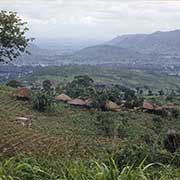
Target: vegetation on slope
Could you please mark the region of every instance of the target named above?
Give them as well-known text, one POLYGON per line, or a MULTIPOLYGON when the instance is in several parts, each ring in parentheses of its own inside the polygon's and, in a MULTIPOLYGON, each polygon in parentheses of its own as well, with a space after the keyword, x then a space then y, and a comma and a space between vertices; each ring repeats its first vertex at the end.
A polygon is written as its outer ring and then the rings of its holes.
MULTIPOLYGON (((30 156, 35 160, 42 170, 52 175, 61 176, 67 179, 85 179, 90 176, 94 179, 98 179, 96 174, 108 173, 106 179, 109 179, 112 171, 107 162, 108 158, 112 156, 118 169, 115 178, 120 177, 122 173, 129 174, 129 176, 125 176, 121 179, 137 179, 141 174, 148 179, 163 179, 167 180, 179 177, 180 158, 179 151, 172 153, 168 152, 163 145, 163 141, 169 128, 179 131, 180 123, 179 119, 172 118, 171 120, 167 118, 152 114, 131 112, 122 112, 118 113, 108 112, 104 112, 93 110, 80 109, 61 103, 55 104, 52 108, 48 109, 44 112, 36 112, 29 103, 25 101, 20 101, 10 96, 15 89, 1 85, 0 90, 0 127, 1 125, 0 133, 1 137, 0 146, 1 159, 23 153, 26 157, 30 156), (24 115, 33 115, 33 124, 31 128, 24 128, 16 122, 15 117, 24 115), (163 166, 156 166, 149 169, 142 174, 142 169, 149 164, 156 162, 164 164, 163 166), (90 164, 95 158, 99 163, 106 162, 106 166, 104 165, 90 164), (113 133, 115 127, 119 127, 117 136, 113 133), (144 159, 146 159, 142 168, 138 168, 144 159), (68 169, 63 170, 62 162, 68 169)), ((100 175, 101 179, 105 175, 100 175)))
POLYGON ((158 90, 165 89, 166 91, 170 89, 174 89, 179 86, 180 82, 180 79, 176 77, 172 77, 160 72, 154 71, 136 70, 117 68, 111 68, 101 67, 86 65, 67 65, 69 66, 53 67, 39 67, 35 69, 34 73, 26 76, 24 76, 20 79, 26 81, 26 83, 36 83, 41 84, 44 80, 48 79, 57 81, 60 83, 65 84, 70 81, 72 81, 75 76, 82 75, 88 75, 93 79, 95 80, 95 83, 110 85, 111 84, 116 84, 132 88, 141 87, 145 87, 145 88, 158 91, 158 90))

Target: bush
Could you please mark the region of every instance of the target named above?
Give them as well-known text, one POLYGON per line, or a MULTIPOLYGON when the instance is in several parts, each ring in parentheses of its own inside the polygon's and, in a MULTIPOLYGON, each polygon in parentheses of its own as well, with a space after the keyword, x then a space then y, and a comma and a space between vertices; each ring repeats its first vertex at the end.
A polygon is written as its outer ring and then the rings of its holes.
POLYGON ((180 134, 173 130, 169 130, 167 134, 166 135, 166 136, 164 140, 164 145, 167 150, 172 153, 174 153, 180 146, 180 134))
POLYGON ((42 85, 44 90, 47 91, 47 92, 53 90, 51 88, 52 84, 50 80, 47 80, 43 81, 42 85))
POLYGON ((37 110, 42 112, 46 110, 46 109, 51 107, 54 102, 55 94, 53 91, 48 92, 43 90, 36 90, 38 91, 34 91, 32 96, 32 100, 33 108, 37 110))
POLYGON ((15 88, 22 87, 22 85, 19 81, 15 80, 11 80, 5 85, 15 88))

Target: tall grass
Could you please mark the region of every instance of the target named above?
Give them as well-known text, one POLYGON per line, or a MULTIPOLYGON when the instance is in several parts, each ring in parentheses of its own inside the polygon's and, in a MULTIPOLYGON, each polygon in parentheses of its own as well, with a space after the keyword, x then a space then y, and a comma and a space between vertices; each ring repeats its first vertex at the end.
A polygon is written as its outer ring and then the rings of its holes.
POLYGON ((31 162, 33 161, 27 162, 23 160, 19 161, 15 158, 11 158, 6 160, 0 164, 0 180, 152 180, 177 180, 180 176, 180 171, 178 170, 176 171, 170 168, 170 166, 165 166, 159 163, 155 163, 149 164, 145 166, 144 164, 145 160, 137 167, 132 166, 134 165, 124 167, 120 172, 114 160, 111 160, 106 163, 99 163, 95 161, 90 162, 89 161, 87 165, 85 162, 72 162, 67 165, 61 165, 61 169, 59 169, 59 174, 55 174, 47 172, 47 170, 44 170, 38 165, 31 162), (157 173, 152 173, 152 169, 158 169, 157 173))
POLYGON ((24 161, 19 161, 19 160, 15 158, 11 158, 6 160, 5 161, 0 163, 0 180, 49 180, 53 179, 53 176, 42 170, 39 166, 35 165, 31 165, 31 164, 24 161))

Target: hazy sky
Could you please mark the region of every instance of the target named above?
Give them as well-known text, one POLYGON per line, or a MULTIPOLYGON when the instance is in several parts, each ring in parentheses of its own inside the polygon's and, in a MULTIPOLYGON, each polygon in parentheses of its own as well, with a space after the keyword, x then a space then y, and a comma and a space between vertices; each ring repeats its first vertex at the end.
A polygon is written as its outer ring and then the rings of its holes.
POLYGON ((154 0, 145 1, 141 0, 109 0, 0 0, 0 10, 16 11, 26 22, 27 20, 30 30, 30 34, 34 37, 65 38, 63 37, 102 38, 111 38, 118 35, 130 33, 147 33, 159 30, 166 31, 164 30, 180 29, 180 1, 154 0))

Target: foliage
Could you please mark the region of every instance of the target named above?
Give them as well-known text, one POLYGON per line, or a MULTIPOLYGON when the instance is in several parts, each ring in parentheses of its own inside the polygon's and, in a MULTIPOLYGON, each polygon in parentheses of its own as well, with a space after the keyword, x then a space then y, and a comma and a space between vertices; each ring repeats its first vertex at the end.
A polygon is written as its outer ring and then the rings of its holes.
POLYGON ((30 163, 23 160, 18 161, 14 158, 10 158, 4 162, 0 166, 0 179, 5 180, 21 180, 19 179, 28 180, 37 180, 35 179, 42 180, 81 180, 146 180, 150 179, 157 180, 161 179, 163 180, 167 180, 171 179, 174 180, 178 178, 180 174, 180 172, 173 170, 173 171, 177 173, 172 174, 172 170, 169 166, 166 166, 160 163, 152 163, 145 165, 145 159, 136 167, 133 165, 127 165, 120 170, 113 159, 111 159, 104 163, 105 162, 90 161, 86 163, 82 161, 78 162, 72 162, 68 164, 62 164, 59 174, 49 173, 45 170, 41 168, 37 163, 35 166, 31 159, 30 163), (152 169, 157 167, 162 170, 154 174, 150 174, 152 169))
POLYGON ((10 12, 2 11, 0 13, 0 62, 5 62, 7 63, 18 57, 22 53, 28 51, 25 51, 28 44, 32 39, 26 38, 25 33, 29 30, 27 29, 29 28, 25 27, 26 23, 22 21, 20 17, 14 12, 10 12))
POLYGON ((74 77, 74 80, 66 85, 65 90, 67 94, 71 97, 77 98, 78 97, 84 98, 88 98, 94 94, 95 92, 95 90, 93 86, 93 82, 94 82, 89 76, 85 75, 83 76, 78 76, 74 77))
POLYGON ((21 161, 17 158, 13 157, 13 158, 8 159, 3 162, 0 163, 0 179, 3 180, 40 180, 52 180, 54 179, 53 176, 44 171, 38 166, 34 164, 26 162, 26 160, 21 160, 21 161))
POLYGON ((22 87, 22 85, 19 81, 15 80, 11 80, 5 85, 15 88, 22 87))
POLYGON ((128 143, 121 146, 119 151, 114 155, 114 159, 115 159, 117 163, 119 168, 122 169, 124 165, 129 164, 133 164, 136 166, 144 160, 142 159, 146 159, 146 163, 158 162, 164 164, 164 165, 168 165, 171 164, 171 166, 175 166, 179 167, 180 165, 179 159, 180 157, 179 151, 175 152, 177 153, 172 154, 165 150, 160 147, 160 145, 154 142, 150 145, 140 142, 135 144, 134 145, 132 141, 128 142, 128 143))
POLYGON ((105 104, 108 99, 108 94, 106 90, 101 90, 103 91, 96 91, 96 93, 94 95, 93 100, 92 107, 96 108, 100 110, 105 110, 105 104))
POLYGON ((55 96, 55 92, 51 87, 52 85, 50 80, 44 80, 42 84, 42 88, 36 89, 35 87, 35 91, 34 89, 32 98, 33 108, 39 111, 44 111, 49 108, 51 108, 51 107, 54 102, 55 96))
POLYGON ((42 170, 56 174, 57 179, 68 179, 70 175, 66 173, 70 172, 76 179, 84 177, 87 180, 90 174, 89 171, 94 179, 95 167, 91 162, 90 164, 91 159, 96 159, 102 167, 103 162, 109 169, 109 165, 106 160, 109 155, 118 154, 114 158, 120 174, 124 168, 133 166, 131 173, 133 179, 133 172, 139 173, 138 167, 142 160, 146 158, 145 166, 150 163, 157 162, 164 164, 162 170, 159 166, 155 166, 146 171, 145 176, 149 179, 157 180, 161 179, 166 180, 175 180, 179 178, 180 164, 180 153, 178 149, 175 153, 168 152, 163 145, 163 141, 166 133, 169 128, 174 129, 178 132, 180 122, 179 118, 172 117, 171 121, 166 117, 163 118, 157 115, 144 113, 140 111, 134 112, 125 112, 117 113, 101 112, 94 110, 79 109, 71 107, 62 103, 58 103, 56 112, 51 114, 48 110, 46 113, 40 113, 30 108, 27 102, 18 101, 8 95, 13 93, 13 88, 5 86, 0 86, 0 104, 1 108, 0 119, 0 135, 1 137, 0 142, 1 146, 0 151, 0 159, 4 159, 8 155, 12 155, 19 152, 24 152, 29 154, 37 160, 42 170), (32 113, 34 119, 32 128, 24 128, 19 124, 14 123, 14 116, 25 116, 32 113), (114 142, 114 134, 109 131, 110 135, 105 134, 104 128, 101 124, 108 128, 108 122, 112 130, 117 129, 117 137, 114 142), (87 170, 83 175, 80 164, 76 160, 82 161, 82 168, 87 170), (70 163, 65 171, 63 164, 68 161, 70 163), (99 116, 100 121, 106 121, 98 125, 97 118, 99 116))
POLYGON ((172 153, 174 153, 180 146, 180 134, 173 130, 172 130, 168 132, 164 140, 164 145, 167 150, 172 153))
POLYGON ((55 93, 53 91, 47 92, 49 91, 45 91, 42 89, 34 91, 33 90, 32 100, 33 108, 39 111, 45 111, 46 109, 51 107, 54 101, 55 93))
POLYGON ((52 84, 50 80, 44 80, 42 84, 44 91, 49 92, 53 89, 51 87, 52 85, 52 84))
POLYGON ((80 76, 75 76, 73 82, 72 83, 78 84, 82 86, 87 87, 91 86, 94 82, 93 79, 92 79, 87 75, 78 75, 80 76))

